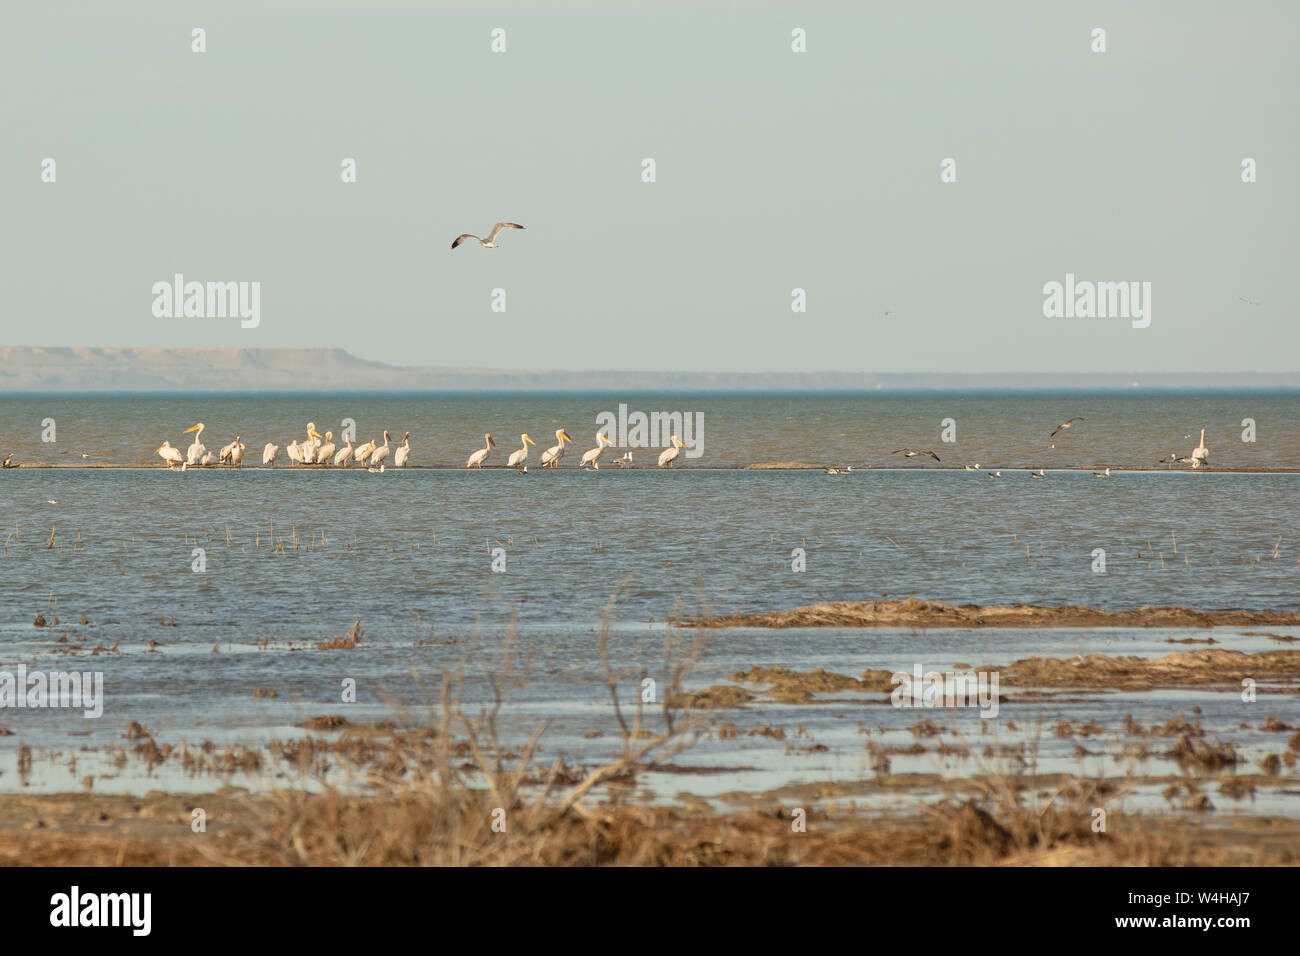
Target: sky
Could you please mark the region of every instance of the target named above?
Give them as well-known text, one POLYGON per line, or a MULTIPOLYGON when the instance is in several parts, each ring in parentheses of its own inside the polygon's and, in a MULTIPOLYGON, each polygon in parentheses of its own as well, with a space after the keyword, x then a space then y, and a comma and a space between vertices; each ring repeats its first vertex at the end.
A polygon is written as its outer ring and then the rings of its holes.
POLYGON ((1238 3, 682 2, 525 3, 304 0, 115 3, 14 0, 0 32, 0 345, 331 347, 392 364, 455 367, 716 371, 1085 372, 1292 371, 1300 354, 1295 288, 1300 245, 1297 157, 1300 152, 1300 4, 1251 0, 1238 3), (227 317, 155 317, 153 285, 180 272, 190 281, 259 281, 261 314, 255 329, 227 317), (1077 280, 1151 282, 1149 327, 1121 318, 1045 318, 1044 284, 1077 280), (525 224, 493 249, 449 244, 461 231, 482 234, 500 219, 525 224), (1242 183, 1243 159, 1255 160, 1256 182, 1242 183), (356 182, 341 181, 344 159, 356 160, 356 182), (206 52, 192 52, 194 28, 206 31, 206 52), (792 311, 793 289, 804 289, 806 312, 792 311), (793 30, 805 30, 806 53, 792 50, 793 30), (493 52, 493 29, 505 30, 505 52, 493 52), (45 159, 55 159, 55 182, 42 182, 45 159), (655 182, 643 182, 644 159, 655 161, 655 182), (947 158, 955 161, 956 181, 940 178, 947 158))

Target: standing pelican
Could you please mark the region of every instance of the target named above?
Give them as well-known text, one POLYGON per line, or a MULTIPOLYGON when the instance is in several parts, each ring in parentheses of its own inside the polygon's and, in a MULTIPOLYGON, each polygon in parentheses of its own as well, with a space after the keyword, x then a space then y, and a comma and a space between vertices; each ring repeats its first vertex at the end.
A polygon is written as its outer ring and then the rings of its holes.
POLYGON ((598 461, 606 444, 613 447, 615 443, 607 437, 604 433, 598 432, 596 436, 597 443, 597 447, 586 452, 582 456, 580 460, 580 467, 586 467, 589 465, 598 471, 599 468, 598 461))
POLYGON ((234 456, 237 449, 242 448, 239 435, 237 435, 234 441, 224 446, 220 449, 219 460, 222 464, 228 462, 234 463, 234 456))
POLYGON ((354 460, 360 463, 364 464, 376 447, 376 442, 372 440, 354 449, 353 456, 354 460))
POLYGON ((394 453, 394 463, 396 467, 404 467, 409 457, 410 452, 409 437, 410 434, 408 430, 404 436, 402 445, 397 448, 394 453))
POLYGON ((316 462, 317 458, 316 453, 321 444, 322 436, 318 433, 314 422, 309 422, 306 427, 307 435, 307 440, 299 445, 303 455, 303 462, 309 464, 316 462))
POLYGON ((206 452, 198 463, 205 466, 218 464, 220 460, 219 456, 212 452, 206 452))
POLYGON ((554 468, 558 466, 558 461, 564 454, 566 442, 574 441, 563 428, 556 430, 555 434, 558 442, 557 446, 552 446, 542 453, 541 460, 541 466, 554 468))
POLYGON ((471 454, 467 461, 466 467, 477 467, 481 469, 484 461, 488 458, 491 450, 496 445, 490 432, 484 435, 485 442, 485 446, 471 454))
POLYGON ((199 421, 196 425, 186 429, 184 433, 196 432, 194 442, 188 447, 186 460, 188 464, 193 465, 198 463, 206 451, 206 446, 201 443, 201 434, 205 427, 203 423, 199 421))
POLYGON ((317 463, 329 465, 336 448, 331 430, 325 433, 325 441, 316 450, 315 459, 317 463))
POLYGON ((485 248, 496 248, 495 238, 504 228, 525 229, 522 225, 509 222, 497 222, 486 239, 470 234, 462 234, 455 239, 451 245, 451 249, 456 249, 465 239, 474 239, 480 242, 481 246, 485 248))
POLYGON ((1201 429, 1200 444, 1194 449, 1191 456, 1193 468, 1198 468, 1203 464, 1208 465, 1208 449, 1205 445, 1204 437, 1205 429, 1201 429))
POLYGON ((300 464, 304 462, 304 451, 299 442, 292 441, 285 447, 286 453, 292 464, 300 464))
POLYGON ((354 451, 351 438, 347 436, 345 447, 338 451, 334 456, 333 463, 336 466, 341 466, 345 467, 352 456, 354 451))
POLYGON ((384 430, 383 434, 384 440, 383 444, 375 448, 368 459, 368 463, 372 470, 376 466, 382 466, 390 452, 389 442, 391 437, 388 431, 384 430))
MULTIPOLYGON (((165 440, 163 444, 155 452, 160 456, 168 466, 181 463, 183 459, 179 450, 171 446, 169 441, 165 440)), ((6 459, 6 467, 8 467, 8 459, 6 459)))
POLYGON ((262 462, 264 466, 273 465, 276 457, 280 449, 278 445, 268 442, 264 448, 262 462))
POLYGON ((528 448, 529 444, 537 444, 525 433, 520 436, 523 443, 521 449, 511 453, 507 461, 508 467, 522 467, 526 472, 526 464, 529 450, 528 448))
POLYGON ((672 446, 661 453, 658 459, 658 466, 661 467, 667 466, 671 469, 678 458, 684 445, 678 436, 674 435, 670 439, 672 446))

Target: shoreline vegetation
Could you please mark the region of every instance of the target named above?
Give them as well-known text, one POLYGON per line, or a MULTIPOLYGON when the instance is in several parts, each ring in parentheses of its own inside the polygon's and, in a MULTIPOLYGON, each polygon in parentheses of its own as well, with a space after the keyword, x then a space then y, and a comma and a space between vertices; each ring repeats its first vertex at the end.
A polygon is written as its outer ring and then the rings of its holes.
POLYGON ((1240 609, 1198 610, 1186 607, 1144 607, 1117 612, 1079 605, 1051 606, 1037 605, 987 606, 971 604, 958 605, 910 598, 903 600, 850 601, 823 603, 767 613, 728 615, 678 621, 681 625, 714 628, 741 627, 781 628, 800 627, 927 627, 931 628, 1118 627, 1167 628, 1231 626, 1277 626, 1300 625, 1300 612, 1282 611, 1259 612, 1240 609))

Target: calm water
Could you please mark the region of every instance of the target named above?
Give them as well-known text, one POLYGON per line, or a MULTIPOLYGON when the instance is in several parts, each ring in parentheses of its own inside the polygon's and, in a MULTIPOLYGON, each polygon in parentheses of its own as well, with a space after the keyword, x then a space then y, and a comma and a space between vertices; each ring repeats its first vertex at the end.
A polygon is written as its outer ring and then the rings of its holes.
MULTIPOLYGON (((0 476, 0 668, 101 669, 111 686, 103 719, 89 722, 59 711, 0 711, 0 788, 13 789, 19 743, 50 753, 116 741, 129 720, 141 720, 165 740, 256 742, 290 734, 303 717, 341 711, 357 722, 387 715, 387 696, 423 701, 441 673, 466 657, 471 678, 492 670, 499 641, 514 619, 533 662, 533 677, 511 714, 523 726, 542 717, 555 721, 547 753, 595 760, 612 735, 597 671, 594 632, 601 608, 618 592, 617 661, 656 660, 665 618, 676 612, 766 611, 821 601, 915 596, 959 602, 1298 608, 1300 474, 1149 472, 1094 479, 1088 471, 1050 474, 1047 480, 920 468, 827 476, 819 472, 704 470, 701 465, 783 460, 888 465, 895 446, 934 447, 946 459, 1053 466, 1138 463, 1195 445, 1181 437, 1205 426, 1213 462, 1254 467, 1300 467, 1300 399, 1293 394, 1046 396, 624 397, 631 409, 704 411, 706 455, 680 471, 539 472, 246 470, 8 470, 0 476), (350 652, 308 649, 361 619, 367 646, 350 652), (1047 431, 1073 414, 1087 419, 1057 439, 1059 459, 1044 457, 1047 431), (961 441, 945 455, 937 427, 951 415, 961 441), (359 704, 338 703, 344 677, 358 680, 359 704), (1259 442, 1240 442, 1240 420, 1257 420, 1259 442), (806 551, 807 571, 790 571, 794 548, 806 551), (1107 551, 1107 574, 1092 571, 1096 547, 1107 551), (193 572, 194 548, 203 548, 207 569, 193 572), (500 548, 506 571, 492 573, 493 549, 500 548), (277 699, 253 699, 257 687, 276 689, 277 699), (34 628, 38 612, 60 624, 34 628), (117 653, 87 654, 117 642, 117 653), (608 737, 586 740, 593 725, 608 737)), ((414 435, 413 461, 431 464, 463 460, 487 428, 503 437, 526 427, 536 439, 562 425, 578 438, 620 400, 570 396, 0 398, 0 442, 23 460, 71 461, 86 453, 125 462, 140 460, 202 417, 210 448, 240 432, 251 449, 268 436, 283 444, 308 417, 324 427, 343 418, 414 435), (44 417, 57 419, 58 444, 39 444, 44 417)), ((980 632, 756 629, 719 633, 693 686, 723 682, 729 673, 760 663, 858 673, 866 667, 1003 663, 1034 653, 1066 655, 1095 650, 1156 654, 1185 649, 1147 632, 1085 631, 980 632)), ((858 720, 904 732, 920 716, 876 703, 848 708, 762 704, 744 719, 809 727, 831 750, 801 757, 770 741, 714 742, 683 759, 748 767, 727 775, 651 781, 659 796, 773 786, 797 780, 856 779, 865 771, 858 720)), ((1042 718, 1162 719, 1202 705, 1207 726, 1236 727, 1244 717, 1229 697, 1195 690, 1062 705, 1042 718)), ((34 785, 65 790, 96 765, 88 754, 76 774, 52 763, 34 785)), ((161 783, 107 771, 100 788, 150 789, 161 783)), ((1267 638, 1221 633, 1225 647, 1274 650, 1267 638)), ((933 756, 896 760, 894 769, 940 770, 933 756)), ((986 731, 977 718, 962 717, 972 735, 986 731)))

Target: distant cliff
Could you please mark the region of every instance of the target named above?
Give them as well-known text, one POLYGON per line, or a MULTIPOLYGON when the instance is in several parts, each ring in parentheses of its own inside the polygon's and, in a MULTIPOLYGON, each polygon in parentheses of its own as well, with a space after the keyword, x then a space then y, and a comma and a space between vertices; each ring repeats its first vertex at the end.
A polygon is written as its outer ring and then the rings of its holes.
POLYGON ((1030 373, 956 374, 923 373, 771 372, 723 373, 669 371, 444 369, 395 366, 358 358, 341 349, 272 348, 258 349, 83 347, 0 347, 0 391, 187 391, 494 390, 762 390, 1080 388, 1277 387, 1300 388, 1300 373, 1068 374, 1030 373))

